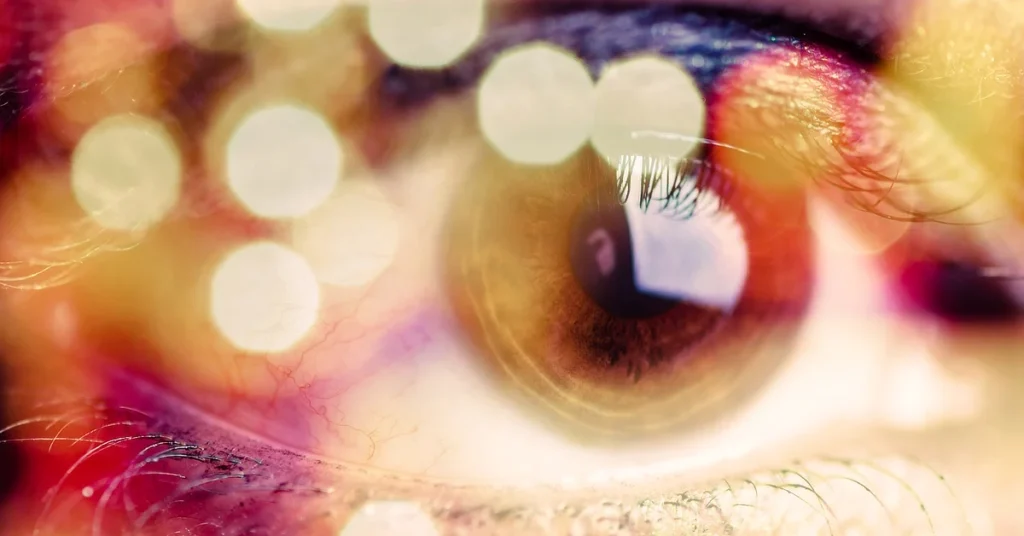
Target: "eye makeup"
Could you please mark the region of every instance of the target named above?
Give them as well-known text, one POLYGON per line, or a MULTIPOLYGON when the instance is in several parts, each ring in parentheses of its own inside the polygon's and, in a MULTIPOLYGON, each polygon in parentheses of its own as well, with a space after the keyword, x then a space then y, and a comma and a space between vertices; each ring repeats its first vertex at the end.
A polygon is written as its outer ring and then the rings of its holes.
POLYGON ((447 69, 424 71, 395 66, 386 70, 381 79, 380 92, 386 101, 402 107, 425 101, 433 96, 467 89, 473 86, 495 56, 510 47, 532 41, 542 41, 563 47, 576 53, 597 79, 607 63, 623 56, 647 53, 658 54, 683 66, 707 95, 721 74, 753 54, 777 47, 827 47, 867 68, 877 61, 870 48, 853 44, 798 23, 748 12, 666 6, 640 9, 575 9, 492 28, 467 56, 447 69))
MULTIPOLYGON (((904 531, 925 530, 939 521, 934 512, 957 512, 958 500, 947 496, 935 503, 919 498, 911 487, 941 488, 941 477, 927 468, 897 460, 818 460, 702 485, 653 471, 636 482, 637 488, 651 486, 652 493, 616 490, 600 498, 601 479, 538 490, 465 487, 420 477, 388 475, 367 465, 344 464, 272 446, 270 441, 208 415, 135 377, 111 375, 97 398, 17 407, 22 421, 3 435, 8 444, 32 444, 27 485, 14 507, 39 514, 18 529, 59 532, 58 527, 85 534, 164 534, 177 532, 210 536, 242 534, 335 534, 354 510, 370 499, 415 500, 437 523, 444 534, 625 534, 668 533, 755 534, 767 526, 779 532, 801 529, 823 532, 862 525, 895 527, 904 531), (748 509, 752 495, 764 509, 748 509), (836 493, 833 488, 844 481, 852 485, 836 493)), ((379 99, 408 114, 442 96, 470 89, 498 52, 528 40, 546 40, 577 52, 595 76, 614 58, 640 52, 662 55, 688 68, 704 91, 711 91, 721 74, 751 54, 777 47, 817 47, 819 35, 791 23, 739 11, 665 7, 623 9, 582 9, 546 15, 494 28, 473 52, 447 70, 428 72, 391 67, 380 78, 379 99)), ((205 92, 197 90, 177 101, 179 110, 193 108, 187 100, 205 92)), ((953 513, 948 527, 961 528, 964 516, 953 513)), ((37 392, 36 401, 50 396, 37 392)), ((848 53, 858 57, 857 46, 848 53)))

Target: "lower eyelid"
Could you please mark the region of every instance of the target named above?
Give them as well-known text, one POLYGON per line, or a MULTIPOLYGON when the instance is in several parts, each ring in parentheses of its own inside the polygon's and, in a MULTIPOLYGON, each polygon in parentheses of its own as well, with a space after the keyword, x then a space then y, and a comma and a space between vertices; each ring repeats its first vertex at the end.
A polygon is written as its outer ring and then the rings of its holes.
MULTIPOLYGON (((110 481, 96 480, 84 494, 86 481, 66 480, 67 500, 96 499, 79 505, 87 527, 97 522, 104 531, 124 522, 190 531, 216 526, 216 534, 239 534, 251 529, 276 534, 333 534, 368 499, 412 501, 431 517, 442 534, 611 534, 762 534, 764 530, 786 533, 845 533, 850 530, 893 530, 901 534, 939 528, 934 534, 963 534, 970 521, 977 535, 980 525, 941 475, 923 464, 895 457, 858 459, 817 459, 789 464, 785 469, 759 472, 711 482, 709 486, 683 486, 656 496, 622 496, 621 490, 606 496, 596 483, 582 490, 457 488, 365 473, 354 467, 337 468, 303 456, 269 448, 212 427, 200 419, 166 408, 156 408, 145 423, 111 432, 104 439, 137 438, 127 444, 129 453, 142 453, 143 463, 103 466, 98 476, 123 477, 127 468, 138 480, 152 479, 150 488, 125 500, 124 490, 107 493, 110 481), (158 481, 161 474, 181 477, 158 481), (344 487, 325 485, 341 481, 344 487)), ((106 423, 140 419, 139 411, 112 405, 103 411, 106 423)), ((79 452, 65 462, 81 459, 85 449, 61 441, 52 452, 79 452)), ((67 509, 43 519, 42 529, 60 522, 67 509)), ((28 436, 46 439, 62 435, 50 428, 28 436)), ((82 474, 98 471, 85 462, 74 469, 82 474)), ((99 410, 100 406, 86 402, 77 409, 99 410)), ((64 404, 61 409, 72 414, 75 407, 64 404)), ((671 484, 663 481, 658 487, 669 491, 671 484)))

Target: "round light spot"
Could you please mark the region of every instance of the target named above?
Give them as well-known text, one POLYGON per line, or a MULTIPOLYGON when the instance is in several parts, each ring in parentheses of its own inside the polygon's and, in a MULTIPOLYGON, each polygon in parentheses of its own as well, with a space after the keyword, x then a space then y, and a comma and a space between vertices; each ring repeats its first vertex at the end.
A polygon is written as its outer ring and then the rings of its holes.
POLYGON ((416 67, 442 67, 454 61, 467 51, 481 35, 484 21, 484 0, 370 0, 368 8, 368 23, 370 34, 377 44, 395 63, 416 67))
POLYGON ((573 54, 555 46, 543 43, 519 46, 501 55, 483 76, 478 92, 477 108, 481 129, 492 146, 510 160, 530 164, 558 164, 579 149, 590 135, 594 116, 594 85, 586 66, 573 54))
POLYGON ((252 20, 256 25, 272 31, 299 32, 310 30, 316 27, 329 17, 337 8, 340 4, 340 0, 236 0, 240 10, 252 20))
POLYGON ((349 182, 344 185, 336 195, 310 215, 296 222, 293 231, 293 247, 308 259, 319 279, 323 282, 339 286, 350 287, 366 285, 375 279, 393 262, 399 243, 399 225, 394 208, 378 189, 370 182, 349 182))
POLYGON ((268 218, 294 218, 308 213, 325 201, 333 191, 341 175, 343 156, 341 145, 330 126, 315 112, 295 106, 284 105, 256 111, 243 120, 232 135, 227 148, 227 177, 230 188, 241 202, 254 214, 268 218))
POLYGON ((341 532, 339 536, 435 536, 439 534, 432 520, 420 507, 413 503, 398 501, 373 501, 365 504, 354 514, 341 532))
POLYGON ((611 162, 617 162, 621 156, 636 155, 683 158, 689 156, 699 143, 705 127, 706 107, 701 93, 692 77, 679 66, 669 60, 656 57, 642 56, 611 64, 606 68, 596 85, 595 125, 591 141, 595 149, 611 162))
POLYGON ((174 140, 159 122, 141 116, 123 115, 106 119, 92 127, 80 141, 73 152, 71 166, 71 179, 74 195, 81 208, 103 227, 120 230, 139 230, 147 228, 162 219, 176 204, 180 196, 182 169, 180 154, 174 140))
POLYGON ((213 321, 221 333, 238 349, 251 352, 282 352, 292 347, 304 337, 317 321, 320 302, 319 286, 309 264, 299 255, 287 248, 271 242, 259 242, 244 246, 228 255, 217 268, 211 282, 211 310, 213 321))

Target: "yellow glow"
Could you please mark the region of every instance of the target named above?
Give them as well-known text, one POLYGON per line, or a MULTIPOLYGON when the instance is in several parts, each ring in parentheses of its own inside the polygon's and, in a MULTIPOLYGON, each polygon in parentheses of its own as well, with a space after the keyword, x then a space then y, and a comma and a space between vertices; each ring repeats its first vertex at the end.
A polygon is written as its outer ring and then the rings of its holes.
MULTIPOLYGON (((1019 117, 1024 110, 1024 85, 1018 73, 1024 58, 1019 37, 1024 29, 1024 6, 1019 2, 967 2, 955 0, 920 0, 913 3, 900 33, 895 34, 890 63, 884 66, 882 76, 895 80, 897 85, 911 89, 915 100, 941 125, 954 134, 956 144, 985 170, 984 187, 994 190, 1003 189, 1016 190, 1024 165, 1019 148, 1024 140, 1017 121, 1007 119, 1019 117)), ((942 144, 928 147, 936 152, 947 150, 942 144)), ((965 190, 977 190, 979 184, 966 184, 965 190)))
POLYGON ((51 51, 47 60, 49 70, 46 79, 49 92, 53 95, 57 95, 68 92, 76 86, 89 83, 134 63, 143 57, 146 47, 140 36, 124 25, 109 23, 102 23, 76 29, 64 35, 51 51))
POLYGON ((81 208, 103 227, 121 230, 142 230, 162 219, 176 204, 180 195, 182 167, 180 154, 172 138, 159 122, 138 116, 126 115, 109 118, 95 125, 80 141, 73 152, 71 181, 75 197, 81 208))
POLYGON ((399 227, 394 208, 378 189, 370 182, 348 182, 341 187, 336 195, 309 216, 297 221, 293 230, 293 247, 309 261, 320 281, 334 285, 350 287, 366 285, 374 280, 393 262, 399 243, 399 227))
POLYGON ((594 84, 585 65, 574 54, 544 42, 517 47, 501 55, 483 76, 478 92, 477 108, 481 129, 492 146, 510 160, 530 164, 557 164, 578 150, 590 135, 593 123, 594 107, 594 84))
POLYGON ((482 33, 484 18, 484 0, 368 0, 368 22, 370 34, 379 47, 396 63, 416 67, 442 67, 456 60, 473 45, 482 33))
POLYGON ((211 283, 211 312, 213 321, 223 336, 238 349, 251 352, 282 352, 292 347, 306 335, 318 319, 320 294, 316 279, 308 263, 299 255, 286 247, 270 242, 259 242, 243 246, 226 257, 217 268, 211 283))
POLYGON ((353 515, 341 532, 339 536, 435 536, 439 534, 429 516, 415 503, 396 501, 373 501, 365 504, 353 515))
POLYGON ((334 12, 340 4, 340 0, 236 0, 239 9, 251 19, 254 24, 272 31, 299 32, 310 30, 318 26, 334 12))
POLYGON ((294 218, 309 213, 326 200, 334 189, 341 175, 343 156, 341 145, 331 128, 320 115, 308 109, 287 105, 261 109, 247 116, 233 133, 227 147, 227 177, 230 188, 241 202, 255 215, 268 218, 294 218))
POLYGON ((216 41, 217 34, 236 19, 238 14, 234 0, 173 0, 171 8, 174 24, 179 34, 190 43, 198 47, 211 49, 228 48, 225 43, 216 41))
POLYGON ((69 32, 54 46, 46 60, 45 91, 54 104, 45 111, 45 117, 55 135, 73 144, 90 126, 108 116, 126 113, 146 114, 156 109, 162 100, 163 90, 156 68, 147 55, 151 46, 139 35, 123 24, 104 23, 84 27, 69 32))
POLYGON ((885 366, 889 369, 876 400, 878 417, 891 426, 913 430, 924 430, 951 423, 968 421, 984 411, 984 394, 992 388, 985 380, 984 370, 977 363, 970 360, 944 362, 927 347, 937 344, 937 333, 904 333, 900 341, 913 341, 898 345, 901 351, 887 359, 885 366))
POLYGON ((692 77, 676 64, 666 59, 649 56, 641 56, 612 64, 604 71, 596 86, 595 124, 591 142, 595 149, 610 161, 617 162, 623 155, 647 155, 682 158, 688 156, 699 143, 705 127, 706 107, 701 94, 692 77))

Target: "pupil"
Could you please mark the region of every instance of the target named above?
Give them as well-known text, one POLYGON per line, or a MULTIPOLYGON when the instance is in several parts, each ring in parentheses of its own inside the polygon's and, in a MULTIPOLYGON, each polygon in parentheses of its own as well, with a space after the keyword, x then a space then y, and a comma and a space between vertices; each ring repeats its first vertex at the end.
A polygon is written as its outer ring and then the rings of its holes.
POLYGON ((599 306, 613 316, 634 319, 655 317, 666 313, 674 308, 679 302, 646 293, 638 289, 636 283, 634 258, 628 218, 624 207, 618 203, 613 202, 596 206, 585 206, 577 215, 573 224, 570 239, 570 262, 575 279, 589 297, 599 306))

